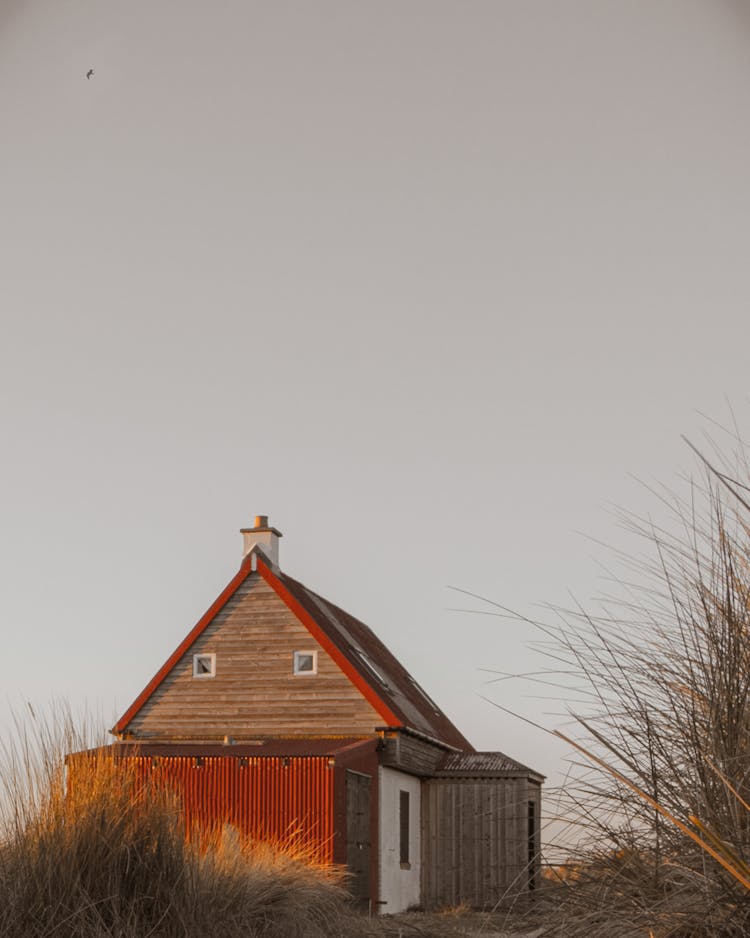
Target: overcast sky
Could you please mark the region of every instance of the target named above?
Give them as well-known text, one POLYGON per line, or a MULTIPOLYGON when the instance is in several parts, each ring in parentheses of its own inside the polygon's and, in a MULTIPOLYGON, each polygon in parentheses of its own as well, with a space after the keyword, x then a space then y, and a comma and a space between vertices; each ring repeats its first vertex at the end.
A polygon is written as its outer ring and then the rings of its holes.
POLYGON ((620 544, 608 503, 650 511, 649 495, 630 476, 667 481, 692 462, 679 434, 700 437, 701 411, 723 421, 728 398, 747 424, 750 191, 750 5, 742 0, 571 0, 358 2, 153 0, 0 0, 0 423, 3 449, 0 494, 0 622, 3 668, 0 728, 7 725, 10 706, 60 697, 101 710, 107 722, 120 715, 237 570, 241 527, 263 512, 282 530, 281 567, 370 624, 479 748, 501 749, 555 778, 564 752, 484 702, 482 694, 553 725, 560 707, 521 681, 488 688, 483 668, 519 671, 539 666, 525 644, 534 637, 521 623, 452 610, 468 603, 447 585, 468 589, 527 614, 544 601, 587 600, 600 588, 595 539, 620 544))

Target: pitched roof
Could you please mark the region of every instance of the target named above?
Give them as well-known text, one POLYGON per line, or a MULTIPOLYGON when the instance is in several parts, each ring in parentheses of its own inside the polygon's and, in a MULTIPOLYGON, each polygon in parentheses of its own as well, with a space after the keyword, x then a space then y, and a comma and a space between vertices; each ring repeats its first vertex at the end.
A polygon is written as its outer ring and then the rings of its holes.
POLYGON ((267 558, 261 548, 255 546, 245 558, 237 574, 113 728, 112 733, 123 734, 133 718, 146 703, 182 656, 205 630, 250 574, 255 569, 310 631, 383 718, 385 726, 412 729, 450 747, 472 751, 473 747, 408 672, 366 625, 291 577, 285 574, 267 558))
POLYGON ((431 698, 367 625, 289 576, 277 570, 274 574, 325 632, 354 669, 374 688, 390 709, 399 719, 400 724, 458 749, 473 750, 471 745, 431 698))

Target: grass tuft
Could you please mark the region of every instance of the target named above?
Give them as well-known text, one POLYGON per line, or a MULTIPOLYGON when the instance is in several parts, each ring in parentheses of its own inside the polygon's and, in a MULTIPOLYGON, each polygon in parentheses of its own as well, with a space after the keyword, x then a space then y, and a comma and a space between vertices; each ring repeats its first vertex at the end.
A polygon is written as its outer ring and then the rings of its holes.
POLYGON ((620 518, 641 543, 632 556, 618 555, 603 602, 593 611, 577 606, 558 610, 558 623, 540 623, 556 674, 570 675, 568 694, 579 700, 564 733, 555 733, 571 745, 575 758, 561 798, 561 810, 577 842, 559 876, 549 878, 543 901, 545 935, 583 936, 683 938, 737 938, 750 934, 750 534, 750 468, 745 451, 735 437, 738 448, 724 457, 717 446, 710 461, 699 453, 700 473, 686 483, 684 495, 657 489, 664 515, 660 521, 623 514, 620 518))
POLYGON ((343 870, 312 864, 303 852, 244 841, 230 827, 199 843, 186 839, 175 798, 162 787, 148 786, 133 768, 102 753, 66 761, 64 754, 92 748, 91 733, 76 729, 69 713, 51 719, 16 722, 16 738, 2 747, 0 810, 0 938, 249 938, 320 938, 369 933, 369 923, 350 908, 343 870))

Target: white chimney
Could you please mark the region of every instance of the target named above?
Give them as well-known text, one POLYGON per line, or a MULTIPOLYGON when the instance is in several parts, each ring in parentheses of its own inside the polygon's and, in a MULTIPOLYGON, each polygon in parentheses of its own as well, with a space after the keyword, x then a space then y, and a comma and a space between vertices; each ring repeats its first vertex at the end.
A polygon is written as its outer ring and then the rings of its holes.
POLYGON ((258 545, 272 562, 278 566, 279 558, 279 538, 283 536, 280 531, 270 526, 266 515, 255 516, 255 527, 240 529, 243 536, 243 557, 247 556, 254 546, 258 545))

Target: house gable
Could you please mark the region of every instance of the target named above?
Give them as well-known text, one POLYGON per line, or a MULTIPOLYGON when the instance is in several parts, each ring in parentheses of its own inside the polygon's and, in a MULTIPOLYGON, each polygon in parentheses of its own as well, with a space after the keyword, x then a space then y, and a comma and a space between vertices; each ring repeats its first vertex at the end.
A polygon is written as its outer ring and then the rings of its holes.
POLYGON ((382 708, 376 709, 310 629, 257 571, 247 573, 232 594, 186 647, 185 643, 178 649, 179 655, 131 717, 127 713, 114 729, 142 740, 220 740, 227 735, 238 741, 272 736, 304 736, 371 735, 384 720, 382 708), (294 652, 313 652, 317 654, 317 674, 294 674, 294 652), (193 677, 194 655, 215 655, 215 677, 193 677))
POLYGON ((115 736, 148 739, 214 739, 229 736, 237 738, 292 734, 335 735, 369 734, 382 729, 410 729, 445 747, 470 751, 473 747, 370 629, 360 621, 281 571, 257 544, 252 546, 230 583, 113 728, 115 736), (194 655, 217 655, 211 643, 224 643, 223 664, 216 658, 216 675, 198 679, 193 674, 194 655), (294 651, 315 650, 320 663, 317 675, 297 675, 292 668, 294 651), (266 678, 258 664, 267 649, 272 656, 266 678), (249 615, 256 610, 252 628, 242 626, 243 615, 249 615), (301 692, 303 681, 309 681, 310 692, 301 692), (286 625, 278 632, 273 616, 286 625), (281 649, 279 641, 296 642, 281 649), (283 668, 279 656, 287 655, 283 668), (330 683, 335 672, 338 684, 330 683))

